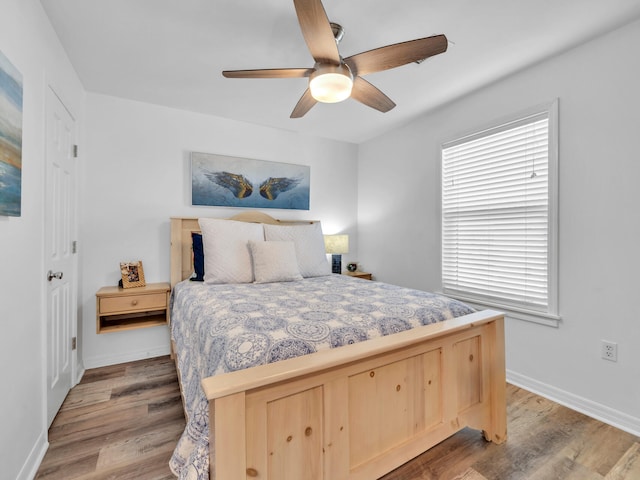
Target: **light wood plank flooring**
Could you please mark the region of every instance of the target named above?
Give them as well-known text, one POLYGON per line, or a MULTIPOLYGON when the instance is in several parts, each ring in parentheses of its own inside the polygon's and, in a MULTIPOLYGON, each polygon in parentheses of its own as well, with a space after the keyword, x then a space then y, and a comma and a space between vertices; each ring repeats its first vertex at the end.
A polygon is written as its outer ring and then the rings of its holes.
MULTIPOLYGON (((86 372, 81 383, 70 392, 49 432, 50 446, 36 478, 44 480, 62 479, 67 480, 153 480, 174 479, 168 467, 169 458, 184 425, 180 396, 174 364, 167 356, 153 359, 90 370, 86 372)), ((486 442, 478 431, 464 430, 386 476, 383 480, 623 480, 640 480, 640 439, 516 387, 508 385, 508 441, 501 446, 486 442)))
POLYGON ((86 371, 80 384, 73 388, 65 400, 49 431, 50 446, 35 479, 59 480, 130 480, 175 480, 168 466, 169 459, 185 424, 176 372, 173 361, 167 356, 90 370, 86 371))

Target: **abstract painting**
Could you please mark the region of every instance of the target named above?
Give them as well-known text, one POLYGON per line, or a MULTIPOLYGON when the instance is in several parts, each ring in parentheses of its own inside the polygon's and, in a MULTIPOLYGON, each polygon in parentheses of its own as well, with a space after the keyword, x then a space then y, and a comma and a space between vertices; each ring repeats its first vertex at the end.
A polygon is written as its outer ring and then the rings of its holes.
POLYGON ((22 160, 22 121, 23 87, 22 75, 18 71, 0 51, 0 215, 20 217, 21 213, 21 182, 22 160))
POLYGON ((192 205, 291 209, 308 210, 310 193, 310 167, 291 164, 193 152, 191 156, 192 196, 192 205))

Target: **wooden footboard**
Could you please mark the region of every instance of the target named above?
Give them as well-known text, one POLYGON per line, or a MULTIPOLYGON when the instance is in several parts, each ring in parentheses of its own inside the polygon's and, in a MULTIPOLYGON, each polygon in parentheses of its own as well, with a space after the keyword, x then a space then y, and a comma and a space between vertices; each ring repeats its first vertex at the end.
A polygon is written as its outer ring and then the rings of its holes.
POLYGON ((467 426, 483 431, 486 439, 498 443, 506 441, 506 419, 504 337, 504 318, 499 312, 482 311, 451 320, 348 346, 205 379, 202 384, 210 405, 211 438, 216 440, 211 455, 211 478, 230 480, 253 478, 273 480, 308 480, 375 479, 394 469, 467 426))

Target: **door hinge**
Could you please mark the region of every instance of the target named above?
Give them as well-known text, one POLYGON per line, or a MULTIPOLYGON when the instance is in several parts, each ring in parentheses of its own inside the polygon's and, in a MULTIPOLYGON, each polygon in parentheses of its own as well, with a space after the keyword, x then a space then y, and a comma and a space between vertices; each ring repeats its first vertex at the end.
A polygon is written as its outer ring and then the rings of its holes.
POLYGON ((77 252, 77 241, 73 240, 75 241, 72 241, 72 254, 76 254, 77 252))
POLYGON ((77 346, 77 337, 72 337, 71 342, 71 346, 72 350, 76 350, 77 346))
POLYGON ((73 157, 76 158, 78 157, 78 146, 79 145, 75 144, 73 146, 73 157))

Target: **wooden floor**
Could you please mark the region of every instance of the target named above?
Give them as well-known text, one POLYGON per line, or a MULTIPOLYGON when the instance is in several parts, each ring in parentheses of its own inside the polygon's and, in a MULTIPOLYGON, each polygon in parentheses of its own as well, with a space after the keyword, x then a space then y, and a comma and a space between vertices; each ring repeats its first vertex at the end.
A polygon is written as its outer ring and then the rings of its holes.
POLYGON ((168 466, 169 459, 185 424, 176 372, 173 362, 168 356, 95 369, 87 370, 80 384, 73 388, 65 400, 49 431, 50 446, 35 479, 94 480, 148 480, 175 479, 168 466))
MULTIPOLYGON (((174 479, 168 467, 169 457, 184 426, 184 420, 175 369, 168 356, 86 371, 81 383, 70 392, 49 432, 50 447, 37 474, 37 479, 92 480, 104 479, 137 480, 174 479)), ((549 480, 553 479, 570 480, 640 480, 640 439, 516 387, 508 385, 508 441, 500 446, 485 441, 479 432, 465 429, 407 464, 385 476, 383 480, 549 480)))

